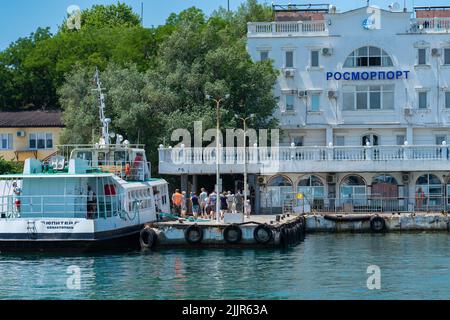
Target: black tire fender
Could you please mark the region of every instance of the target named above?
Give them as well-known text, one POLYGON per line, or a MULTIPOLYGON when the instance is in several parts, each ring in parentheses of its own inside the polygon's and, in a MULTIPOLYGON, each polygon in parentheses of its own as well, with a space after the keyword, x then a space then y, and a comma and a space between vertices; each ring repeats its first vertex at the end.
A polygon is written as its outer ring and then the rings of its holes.
POLYGON ((257 243, 262 244, 266 244, 270 242, 273 238, 273 233, 271 229, 268 225, 262 224, 260 225, 259 225, 255 228, 253 233, 254 239, 257 243), (266 232, 264 233, 268 236, 266 237, 262 237, 260 234, 261 231, 266 232))
POLYGON ((373 232, 377 233, 385 231, 386 227, 386 224, 385 219, 379 216, 375 216, 370 219, 370 227, 373 232))
POLYGON ((193 244, 200 244, 203 239, 203 229, 199 226, 196 224, 191 225, 185 229, 185 239, 188 243, 193 244))
POLYGON ((141 230, 139 239, 140 245, 142 249, 150 249, 154 247, 156 243, 158 237, 155 231, 151 228, 148 228, 148 227, 141 230))
POLYGON ((223 233, 223 237, 226 242, 231 244, 238 243, 242 240, 242 231, 240 227, 238 225, 232 224, 233 225, 229 225, 224 229, 223 233), (235 232, 235 238, 231 237, 230 233, 232 233, 235 232))

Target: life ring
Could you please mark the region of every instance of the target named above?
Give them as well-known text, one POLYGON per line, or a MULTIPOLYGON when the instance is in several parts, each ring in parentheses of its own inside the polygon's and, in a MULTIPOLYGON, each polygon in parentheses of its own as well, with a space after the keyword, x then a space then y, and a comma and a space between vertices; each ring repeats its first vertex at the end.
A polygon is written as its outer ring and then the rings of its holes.
POLYGON ((240 227, 236 225, 233 224, 226 227, 223 232, 223 237, 226 242, 231 244, 238 243, 242 240, 242 231, 240 227))
POLYGON ((188 243, 192 244, 196 244, 200 243, 203 239, 203 229, 196 224, 189 226, 185 231, 185 239, 188 243))
POLYGON ((158 237, 157 236, 156 232, 152 229, 147 227, 142 230, 141 230, 139 239, 140 245, 142 249, 150 249, 154 247, 158 237))
POLYGON ((372 231, 377 233, 382 232, 384 231, 386 227, 386 223, 384 219, 382 217, 378 216, 375 216, 370 219, 370 227, 372 231))
POLYGON ((269 226, 265 225, 258 225, 254 230, 253 235, 256 242, 262 244, 266 244, 270 242, 273 238, 273 234, 271 229, 269 226))

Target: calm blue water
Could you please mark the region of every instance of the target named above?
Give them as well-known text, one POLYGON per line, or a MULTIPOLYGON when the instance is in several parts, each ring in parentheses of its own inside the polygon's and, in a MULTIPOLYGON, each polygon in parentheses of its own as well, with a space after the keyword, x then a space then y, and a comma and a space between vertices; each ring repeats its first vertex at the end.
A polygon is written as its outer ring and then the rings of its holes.
POLYGON ((0 254, 0 299, 349 299, 450 299, 450 236, 445 233, 418 233, 377 235, 365 234, 322 234, 308 235, 303 243, 296 247, 285 251, 277 250, 230 249, 226 250, 163 250, 156 252, 82 256, 22 255, 0 254), (378 265, 381 270, 381 290, 367 290, 366 281, 369 276, 366 272, 369 265, 378 265), (80 290, 67 289, 66 282, 68 277, 67 268, 72 265, 79 266, 81 273, 80 290))

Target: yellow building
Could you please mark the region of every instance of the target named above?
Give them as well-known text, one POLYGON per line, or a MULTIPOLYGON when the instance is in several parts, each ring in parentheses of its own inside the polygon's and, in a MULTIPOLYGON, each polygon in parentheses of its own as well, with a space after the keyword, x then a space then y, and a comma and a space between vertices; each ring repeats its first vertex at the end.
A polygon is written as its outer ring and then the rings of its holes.
POLYGON ((64 126, 62 122, 61 112, 57 111, 24 111, 20 112, 0 112, 0 156, 7 160, 24 161, 28 158, 32 157, 42 160, 47 158, 52 155, 57 151, 56 146, 59 142, 61 131, 64 126))

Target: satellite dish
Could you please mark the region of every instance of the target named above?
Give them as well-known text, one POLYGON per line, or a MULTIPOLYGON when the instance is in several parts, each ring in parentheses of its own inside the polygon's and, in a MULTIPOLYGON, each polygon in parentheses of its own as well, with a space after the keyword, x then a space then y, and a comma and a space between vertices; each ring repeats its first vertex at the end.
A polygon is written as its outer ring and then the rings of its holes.
POLYGON ((115 138, 116 134, 114 132, 110 132, 112 133, 109 133, 110 138, 115 138))
POLYGON ((398 2, 394 2, 396 3, 391 3, 393 4, 389 5, 389 7, 391 10, 391 11, 395 12, 400 11, 401 8, 399 3, 398 2))

